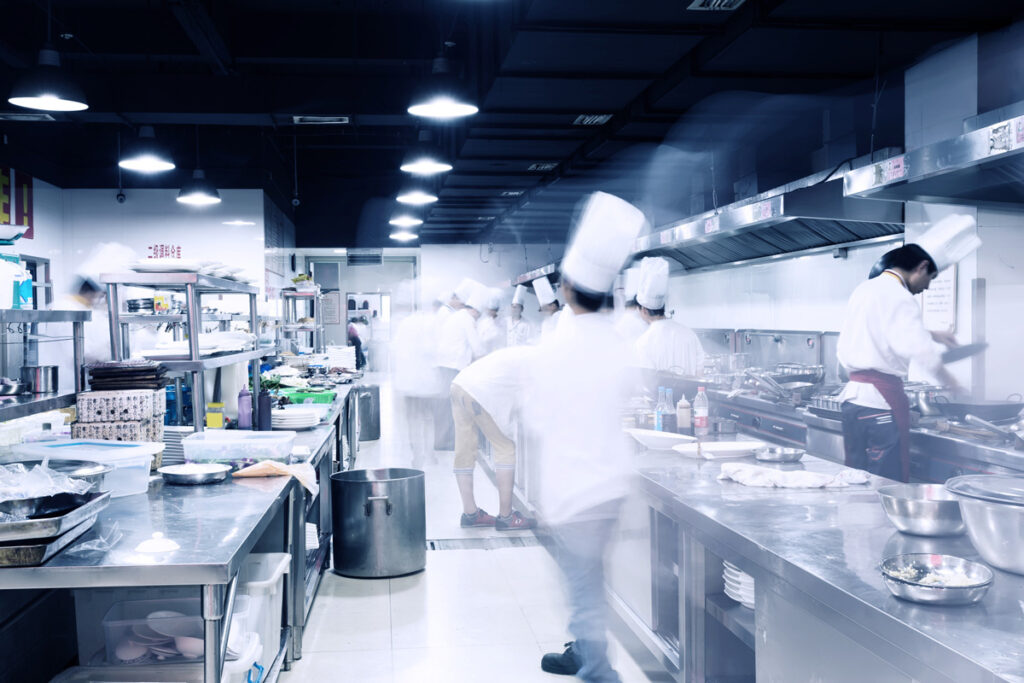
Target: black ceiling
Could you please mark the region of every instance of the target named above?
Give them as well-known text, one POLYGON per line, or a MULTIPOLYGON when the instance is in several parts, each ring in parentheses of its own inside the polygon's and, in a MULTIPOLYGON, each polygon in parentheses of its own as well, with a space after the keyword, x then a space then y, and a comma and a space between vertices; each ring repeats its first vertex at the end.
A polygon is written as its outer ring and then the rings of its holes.
MULTIPOLYGON (((412 92, 430 70, 430 61, 444 40, 482 110, 474 118, 434 129, 456 168, 435 184, 441 199, 426 213, 420 241, 438 243, 484 240, 563 240, 577 200, 586 189, 606 189, 665 208, 663 216, 688 215, 821 169, 814 166, 829 155, 812 154, 848 132, 855 153, 902 143, 902 68, 949 41, 973 33, 994 31, 1018 18, 1019 7, 1003 0, 944 3, 927 0, 826 2, 819 0, 747 0, 732 12, 690 11, 686 0, 53 0, 53 36, 69 71, 87 92, 91 109, 43 123, 0 122, 0 163, 9 163, 64 187, 116 187, 116 147, 140 123, 156 124, 157 135, 175 149, 179 170, 151 181, 125 176, 125 188, 180 186, 194 166, 194 137, 198 126, 203 167, 219 187, 262 187, 294 216, 302 246, 384 246, 394 195, 406 179, 398 168, 421 123, 405 113, 412 92), (293 115, 349 116, 347 126, 294 126, 293 115), (650 168, 666 137, 687 163, 650 168), (300 206, 291 208, 296 156, 300 206), (884 85, 875 121, 871 117, 875 89, 884 85), (596 125, 580 116, 603 115, 596 125)), ((0 1, 0 94, 31 64, 46 34, 47 0, 0 1)))

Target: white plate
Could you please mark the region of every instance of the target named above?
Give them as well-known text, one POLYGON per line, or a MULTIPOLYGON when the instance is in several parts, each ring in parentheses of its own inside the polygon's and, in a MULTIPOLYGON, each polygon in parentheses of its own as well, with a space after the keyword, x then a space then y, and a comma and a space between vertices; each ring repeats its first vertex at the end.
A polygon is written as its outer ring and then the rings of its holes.
POLYGON ((146 625, 155 632, 166 636, 175 637, 181 636, 198 637, 203 637, 203 629, 202 618, 198 616, 187 616, 178 612, 165 610, 150 613, 146 618, 146 625))
POLYGON ((735 593, 752 599, 755 594, 756 590, 753 586, 741 584, 730 580, 725 580, 725 586, 735 593))
POLYGON ((737 602, 750 609, 755 609, 755 600, 751 597, 747 598, 731 593, 727 587, 725 593, 729 598, 737 602))
POLYGON ((765 443, 758 441, 710 441, 699 443, 689 443, 673 446, 673 450, 690 457, 698 457, 698 445, 700 450, 700 457, 708 459, 736 458, 750 456, 765 443))
POLYGON ((723 572, 723 576, 726 580, 730 580, 738 584, 753 587, 754 583, 754 579, 748 575, 742 574, 732 573, 728 571, 723 572))
POLYGON ((150 273, 175 272, 198 272, 201 267, 199 262, 185 259, 155 258, 157 259, 144 259, 137 262, 131 266, 131 269, 137 272, 150 273))
POLYGON ((675 445, 695 442, 696 438, 685 435, 646 429, 634 428, 623 430, 648 449, 657 450, 670 450, 675 445))

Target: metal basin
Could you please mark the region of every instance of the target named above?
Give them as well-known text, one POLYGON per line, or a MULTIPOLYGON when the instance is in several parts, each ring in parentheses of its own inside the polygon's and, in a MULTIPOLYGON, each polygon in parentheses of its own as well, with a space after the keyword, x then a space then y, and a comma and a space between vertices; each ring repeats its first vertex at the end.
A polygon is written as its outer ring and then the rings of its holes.
POLYGON ((1012 486, 1013 482, 1022 481, 1021 477, 998 475, 966 475, 950 479, 946 484, 947 489, 956 494, 969 538, 983 559, 990 564, 1000 569, 1019 574, 1024 574, 1024 504, 1015 504, 1009 495, 1000 500, 998 494, 989 496, 989 500, 979 496, 987 495, 976 484, 982 481, 984 486, 990 481, 999 480, 1012 486))
POLYGON ((943 485, 919 484, 900 484, 881 487, 878 491, 883 508, 892 523, 903 533, 925 536, 948 536, 962 534, 965 529, 958 498, 946 490, 943 485))
POLYGON ((879 567, 884 583, 894 596, 901 599, 924 604, 953 606, 973 604, 981 600, 993 582, 993 572, 983 564, 950 555, 920 554, 907 554, 885 559, 879 567), (965 585, 949 585, 940 580, 941 576, 953 576, 963 580, 965 585), (932 583, 928 579, 938 579, 938 583, 932 583))
POLYGON ((767 447, 755 451, 755 457, 758 461, 790 463, 799 461, 805 455, 805 450, 797 448, 777 447, 767 447))

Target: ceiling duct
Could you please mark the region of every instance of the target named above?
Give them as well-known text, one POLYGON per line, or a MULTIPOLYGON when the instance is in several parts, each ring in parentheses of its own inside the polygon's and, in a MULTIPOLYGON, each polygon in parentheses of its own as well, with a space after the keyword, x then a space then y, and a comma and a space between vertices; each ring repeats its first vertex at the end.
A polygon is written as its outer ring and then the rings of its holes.
POLYGON ((844 197, 842 182, 837 178, 826 181, 827 174, 821 173, 710 212, 690 218, 637 238, 634 256, 660 254, 676 260, 687 270, 700 269, 829 246, 839 246, 903 233, 904 227, 903 204, 844 197))
POLYGON ((983 204, 1024 205, 1024 114, 977 128, 956 137, 911 150, 901 155, 848 172, 844 178, 844 190, 846 196, 896 201, 918 201, 976 205, 983 204))
POLYGON ((733 11, 743 4, 745 0, 694 0, 686 9, 693 11, 733 11))
POLYGON ((382 249, 348 249, 346 256, 347 266, 357 266, 382 265, 382 249))

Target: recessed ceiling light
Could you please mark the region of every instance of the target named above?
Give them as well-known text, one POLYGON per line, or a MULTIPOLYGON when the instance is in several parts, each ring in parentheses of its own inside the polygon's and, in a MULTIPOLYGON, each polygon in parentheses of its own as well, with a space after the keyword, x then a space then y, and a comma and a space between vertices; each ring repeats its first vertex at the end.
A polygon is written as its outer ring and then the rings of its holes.
POLYGON ((223 225, 234 226, 255 226, 256 222, 236 219, 235 220, 225 221, 222 222, 223 225))
POLYGON ((415 240, 419 237, 416 234, 410 231, 404 229, 393 232, 388 236, 396 241, 405 242, 415 240))
POLYGON ((612 116, 611 114, 581 114, 574 120, 572 125, 581 126, 597 126, 602 125, 611 120, 612 116))
POLYGON ((403 204, 418 206, 429 204, 438 201, 438 197, 434 194, 425 192, 421 190, 412 190, 398 195, 397 201, 403 204))
POLYGON ((347 249, 342 248, 340 249, 333 249, 334 253, 339 254, 343 254, 347 253, 347 249))
POLYGON ((409 228, 418 226, 423 224, 423 220, 409 215, 402 215, 392 218, 388 224, 402 228, 409 228))
POLYGON ((50 122, 55 121, 54 117, 49 114, 41 112, 0 112, 0 120, 6 121, 25 122, 50 122))
POLYGON ((538 162, 530 165, 527 170, 530 171, 549 171, 553 170, 558 166, 558 162, 538 162))
POLYGON ((525 193, 519 189, 514 191, 502 191, 499 196, 506 197, 518 197, 525 193))

